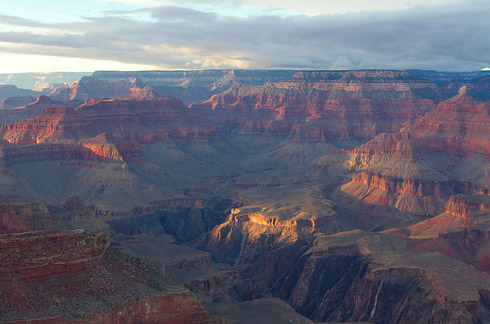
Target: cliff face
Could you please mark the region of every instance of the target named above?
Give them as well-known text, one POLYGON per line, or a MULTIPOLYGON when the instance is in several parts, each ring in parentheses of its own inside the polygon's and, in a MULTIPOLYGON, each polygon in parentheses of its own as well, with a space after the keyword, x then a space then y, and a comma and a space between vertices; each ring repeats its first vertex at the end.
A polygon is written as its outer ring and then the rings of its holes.
POLYGON ((75 100, 84 101, 88 98, 92 97, 99 98, 107 98, 118 97, 130 94, 132 89, 138 88, 141 86, 141 82, 136 78, 132 77, 128 78, 123 78, 114 82, 110 82, 106 80, 101 80, 88 77, 82 77, 69 86, 68 87, 64 86, 56 88, 51 92, 50 97, 55 100, 64 101, 68 101, 75 100))
POLYGON ((29 96, 13 97, 9 97, 0 102, 0 109, 9 109, 24 106, 28 104, 32 103, 37 100, 33 97, 28 95, 29 96))
POLYGON ((389 323, 393 321, 404 323, 416 322, 421 323, 428 323, 432 321, 461 323, 485 321, 489 315, 489 310, 485 305, 486 300, 482 293, 488 290, 488 284, 484 283, 488 274, 475 270, 461 262, 441 255, 410 251, 403 240, 387 235, 365 233, 353 231, 317 239, 313 247, 296 260, 295 264, 281 276, 275 287, 277 294, 288 301, 302 314, 316 321, 364 321, 380 323, 389 323), (461 276, 465 278, 465 286, 454 285, 453 276, 461 276))
POLYGON ((485 211, 490 210, 490 198, 486 195, 454 195, 456 196, 451 196, 446 205, 445 212, 447 214, 457 217, 467 218, 468 217, 475 212, 481 211, 485 211))
POLYGON ((410 78, 409 74, 393 71, 361 71, 357 73, 347 72, 298 72, 290 80, 278 82, 269 82, 262 86, 254 86, 242 84, 236 84, 224 93, 215 95, 201 105, 192 105, 197 110, 213 109, 216 121, 237 124, 261 120, 262 124, 257 122, 254 126, 272 130, 275 124, 283 125, 282 128, 289 132, 296 123, 309 123, 320 129, 325 136, 369 138, 379 133, 399 131, 401 127, 409 126, 415 120, 435 107, 434 99, 438 97, 436 85, 429 82, 410 78))
POLYGON ((123 323, 127 322, 216 323, 186 287, 207 303, 246 302, 258 298, 277 296, 314 321, 358 321, 382 323, 488 322, 490 297, 488 233, 489 147, 489 105, 469 97, 479 89, 469 76, 440 75, 398 71, 225 71, 125 72, 98 72, 33 103, 6 116, 0 130, 0 194, 35 198, 48 205, 18 198, 0 199, 0 227, 4 248, 0 311, 2 321, 123 323), (56 232, 52 229, 82 227, 93 233, 102 228, 111 234, 112 247, 104 234, 90 235, 80 231, 56 232), (461 80, 470 82, 453 98, 446 100, 461 80), (205 102, 186 107, 187 103, 206 98, 205 102), (162 97, 162 92, 182 99, 162 97), (53 99, 66 100, 63 106, 53 99))
POLYGON ((84 77, 68 86, 64 86, 54 89, 50 95, 54 99, 62 101, 79 100, 83 101, 90 97, 107 98, 122 96, 129 94, 136 89, 151 86, 159 95, 180 98, 185 104, 197 103, 207 100, 214 94, 227 90, 234 82, 243 82, 254 85, 260 85, 272 80, 282 80, 290 78, 295 71, 258 71, 236 70, 206 70, 204 71, 156 71, 134 72, 106 71, 97 71, 88 77, 84 77))
POLYGON ((30 96, 37 97, 40 93, 35 91, 24 89, 18 88, 17 86, 8 84, 0 84, 0 100, 3 100, 10 97, 30 96))
POLYGON ((79 231, 63 233, 55 232, 43 232, 8 234, 3 234, 0 239, 2 251, 2 264, 6 265, 1 270, 3 280, 9 280, 14 276, 19 276, 22 281, 39 281, 47 278, 71 276, 77 272, 85 268, 92 262, 100 261, 109 245, 109 238, 103 234, 95 236, 88 236, 81 230, 79 231))
POLYGON ((81 230, 60 232, 50 231, 29 232, 12 234, 2 234, 0 239, 2 266, 2 283, 0 308, 2 321, 8 323, 19 323, 34 321, 41 323, 71 323, 75 322, 108 323, 125 323, 134 321, 149 323, 183 323, 219 323, 202 308, 193 293, 180 289, 166 289, 165 280, 158 265, 131 258, 109 248, 109 239, 106 234, 88 235, 81 230))
POLYGON ((452 194, 488 194, 488 175, 482 168, 481 172, 476 170, 488 163, 490 143, 490 117, 488 104, 476 101, 467 95, 466 87, 462 87, 458 95, 439 104, 436 110, 428 112, 412 126, 397 134, 382 134, 365 144, 349 152, 345 152, 350 158, 349 167, 355 170, 364 170, 354 175, 351 182, 343 187, 343 191, 358 197, 363 200, 383 204, 395 205, 399 208, 414 212, 412 207, 419 196, 426 199, 426 207, 417 208, 420 214, 436 215, 443 211, 444 204, 429 203, 428 200, 442 199, 447 200, 452 194), (411 204, 402 204, 401 199, 412 200, 411 204), (375 197, 380 195, 384 195, 383 200, 375 197))
POLYGON ((29 230, 44 229, 51 229, 53 225, 53 221, 46 206, 37 201, 33 201, 16 197, 0 197, 0 233, 10 233, 21 232, 29 230))
MULTIPOLYGON (((143 88, 123 97, 114 99, 90 99, 76 109, 69 106, 48 106, 40 116, 14 123, 3 124, 0 128, 1 169, 4 183, 16 183, 9 187, 5 187, 1 192, 10 195, 22 192, 30 197, 51 203, 59 203, 74 193, 91 203, 103 201, 112 205, 126 206, 130 209, 141 203, 147 204, 154 200, 163 200, 171 191, 171 197, 178 196, 178 190, 157 188, 154 183, 166 183, 162 177, 155 178, 153 174, 159 172, 164 176, 168 175, 163 166, 167 162, 158 155, 167 155, 172 160, 179 160, 183 154, 176 146, 175 141, 184 141, 186 145, 202 145, 216 140, 216 128, 208 123, 202 123, 198 117, 185 108, 180 100, 160 97, 150 88, 143 88), (30 167, 34 168, 46 163, 51 165, 46 170, 57 170, 59 176, 63 178, 61 186, 50 186, 48 191, 34 189, 46 182, 46 172, 27 174, 30 167), (132 171, 131 166, 148 174, 142 185, 132 171), (117 195, 117 190, 128 190, 127 204, 121 204, 117 195), (157 161, 149 162, 144 151, 151 151, 150 158, 157 161), (147 146, 161 146, 157 154, 156 148, 143 148, 147 146), (63 187, 72 185, 72 189, 66 191, 63 187), (26 182, 19 182, 19 177, 24 178, 26 182), (83 185, 75 180, 81 178, 83 185), (140 192, 134 196, 133 191, 140 192)), ((179 178, 171 174, 171 178, 179 178)))

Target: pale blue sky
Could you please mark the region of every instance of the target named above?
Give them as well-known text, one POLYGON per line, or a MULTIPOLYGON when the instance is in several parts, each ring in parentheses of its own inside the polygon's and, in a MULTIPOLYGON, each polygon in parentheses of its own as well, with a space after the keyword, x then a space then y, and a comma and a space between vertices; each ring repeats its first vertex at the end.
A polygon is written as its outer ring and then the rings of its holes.
POLYGON ((487 36, 490 24, 487 14, 490 10, 489 1, 475 0, 334 0, 211 0, 207 1, 187 0, 121 0, 49 1, 17 0, 3 3, 0 9, 0 73, 66 71, 90 71, 101 69, 137 70, 142 69, 255 68, 312 68, 316 69, 381 68, 429 68, 443 70, 478 70, 490 65, 490 42, 487 36))

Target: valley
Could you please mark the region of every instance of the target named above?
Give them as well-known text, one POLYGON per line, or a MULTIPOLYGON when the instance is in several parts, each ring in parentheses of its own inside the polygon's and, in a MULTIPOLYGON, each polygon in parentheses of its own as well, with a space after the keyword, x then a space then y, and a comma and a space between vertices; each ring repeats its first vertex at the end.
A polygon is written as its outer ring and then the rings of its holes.
POLYGON ((200 71, 96 72, 69 84, 49 88, 35 97, 33 91, 3 86, 0 113, 0 252, 1 261, 0 321, 7 323, 233 323, 360 323, 490 323, 490 73, 377 70, 314 71, 276 70, 204 70, 200 71))

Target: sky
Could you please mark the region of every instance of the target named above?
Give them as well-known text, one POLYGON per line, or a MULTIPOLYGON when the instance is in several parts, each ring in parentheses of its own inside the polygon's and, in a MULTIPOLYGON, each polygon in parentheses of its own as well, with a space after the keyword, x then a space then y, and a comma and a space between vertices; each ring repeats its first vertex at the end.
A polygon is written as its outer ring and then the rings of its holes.
POLYGON ((428 69, 446 71, 473 71, 490 68, 490 0, 251 0, 106 0, 62 1, 16 0, 3 3, 0 9, 0 73, 109 70, 202 69, 234 68, 239 69, 428 69))

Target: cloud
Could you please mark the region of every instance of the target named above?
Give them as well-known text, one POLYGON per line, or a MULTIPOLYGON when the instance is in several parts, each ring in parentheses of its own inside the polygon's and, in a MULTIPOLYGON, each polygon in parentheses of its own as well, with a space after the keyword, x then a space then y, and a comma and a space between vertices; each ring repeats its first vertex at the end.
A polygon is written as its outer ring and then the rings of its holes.
MULTIPOLYGON (((10 46, 0 46, 0 51, 106 60, 147 65, 163 68, 293 68, 338 69, 379 68, 406 69, 411 68, 446 70, 478 70, 490 64, 490 40, 487 34, 490 29, 490 21, 487 14, 490 10, 490 4, 479 1, 467 1, 463 4, 427 7, 422 6, 392 11, 378 11, 312 16, 302 15, 280 16, 270 14, 240 17, 175 6, 158 6, 118 15, 114 12, 107 12, 105 16, 87 18, 82 22, 74 22, 70 24, 53 24, 53 33, 17 32, 0 32, 0 42, 14 44, 10 46), (147 18, 141 18, 142 12, 147 18)), ((21 18, 0 16, 9 23, 34 27, 47 27, 43 24, 21 18)))

